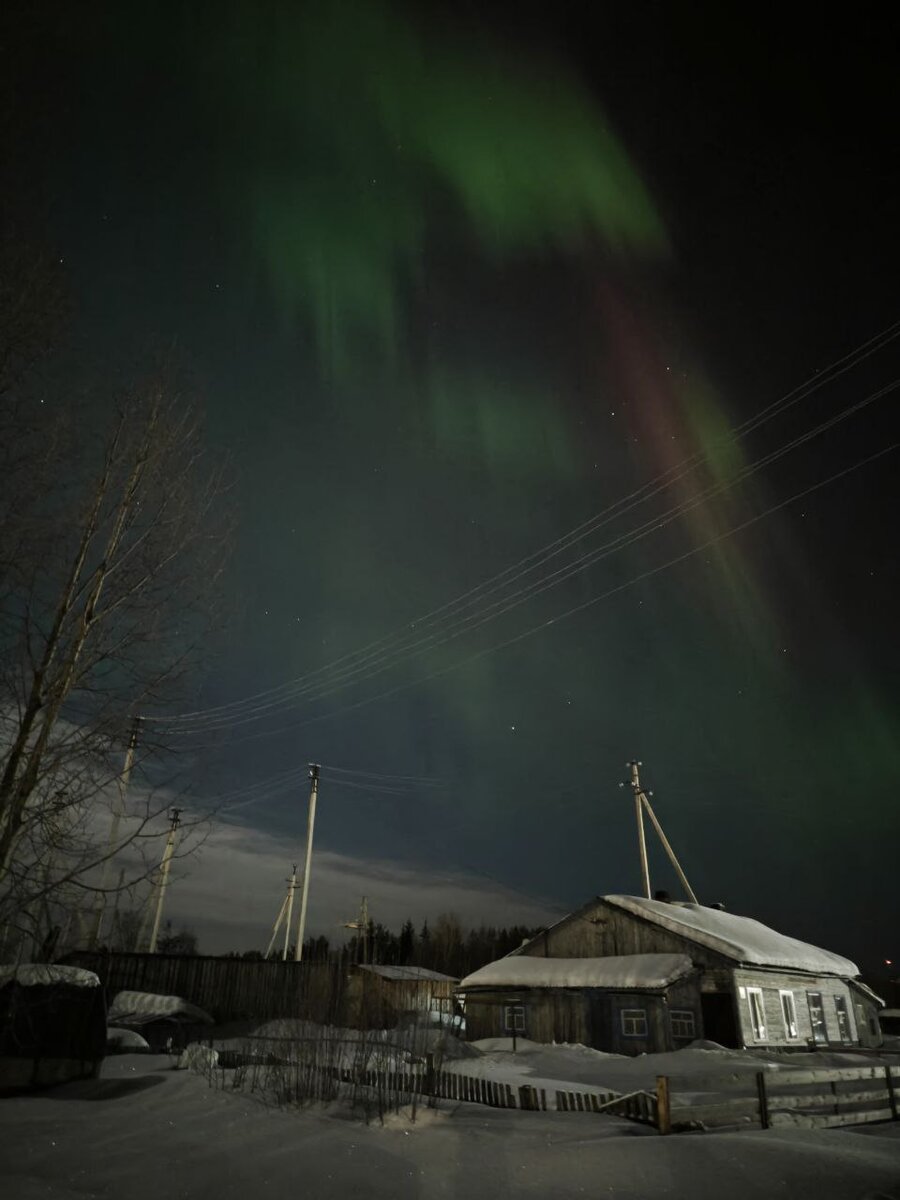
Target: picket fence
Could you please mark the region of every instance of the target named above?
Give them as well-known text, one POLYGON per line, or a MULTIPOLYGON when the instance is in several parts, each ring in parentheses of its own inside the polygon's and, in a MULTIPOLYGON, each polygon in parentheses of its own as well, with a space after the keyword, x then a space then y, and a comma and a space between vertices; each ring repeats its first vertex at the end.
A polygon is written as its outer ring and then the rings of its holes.
MULTIPOLYGON (((373 1090, 378 1096, 391 1098, 388 1108, 402 1102, 446 1099, 506 1109, 609 1114, 652 1126, 662 1134, 704 1130, 784 1127, 825 1128, 900 1119, 900 1065, 891 1065, 818 1070, 772 1070, 697 1078, 657 1077, 656 1090, 627 1093, 540 1088, 427 1067, 417 1071, 364 1070, 331 1066, 311 1066, 306 1072, 306 1095, 319 1095, 319 1087, 310 1092, 310 1076, 333 1087, 342 1083, 373 1090)), ((223 1054, 219 1065, 226 1068, 230 1060, 223 1054)))

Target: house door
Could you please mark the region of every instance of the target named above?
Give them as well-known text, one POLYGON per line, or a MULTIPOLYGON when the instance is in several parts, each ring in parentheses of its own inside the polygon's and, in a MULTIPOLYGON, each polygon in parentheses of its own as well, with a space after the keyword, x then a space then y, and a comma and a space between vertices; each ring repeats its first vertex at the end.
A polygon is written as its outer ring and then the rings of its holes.
POLYGON ((728 993, 703 993, 701 997, 701 1008, 704 1028, 703 1033, 704 1038, 714 1041, 725 1047, 735 1047, 739 1046, 732 996, 728 993))

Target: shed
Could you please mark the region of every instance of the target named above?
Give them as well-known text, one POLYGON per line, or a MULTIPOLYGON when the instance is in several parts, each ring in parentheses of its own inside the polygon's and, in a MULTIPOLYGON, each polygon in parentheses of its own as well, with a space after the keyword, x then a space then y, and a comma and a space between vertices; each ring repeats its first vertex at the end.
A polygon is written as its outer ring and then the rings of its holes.
POLYGON ((454 992, 458 979, 418 966, 382 964, 355 964, 350 970, 345 997, 345 1020, 348 1025, 369 1028, 384 1028, 394 1026, 403 1015, 414 1013, 418 1015, 433 1014, 435 1018, 450 1023, 455 1009, 454 992))
POLYGON ((578 1043, 611 1052, 634 1055, 675 1049, 695 1039, 700 1001, 698 975, 687 955, 661 953, 583 958, 556 958, 509 955, 474 972, 461 981, 458 991, 465 996, 467 1038, 471 1040, 516 1034, 540 1042, 578 1043))
POLYGON ((0 1091, 47 1086, 77 1079, 95 1077, 105 1054, 106 1040, 106 1016, 104 994, 97 975, 80 968, 45 964, 24 964, 0 967, 0 1091))
POLYGON ((753 919, 700 905, 619 895, 597 897, 525 944, 513 954, 529 957, 600 957, 664 953, 687 955, 699 972, 700 1016, 697 1035, 731 1047, 758 1046, 805 1049, 811 1046, 878 1045, 882 1042, 877 1017, 880 1000, 858 980, 859 968, 847 958, 782 934, 753 919))

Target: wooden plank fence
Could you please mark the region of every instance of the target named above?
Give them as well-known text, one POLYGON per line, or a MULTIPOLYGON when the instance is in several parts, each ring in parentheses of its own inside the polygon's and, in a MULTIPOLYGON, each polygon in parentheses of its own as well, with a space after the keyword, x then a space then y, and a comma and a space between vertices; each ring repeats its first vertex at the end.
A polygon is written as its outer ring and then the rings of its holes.
POLYGON ((289 1016, 322 1019, 338 1010, 343 997, 345 973, 327 964, 272 960, 264 961, 213 957, 97 951, 67 954, 65 962, 95 971, 109 994, 127 990, 180 996, 208 1012, 220 1023, 249 1019, 266 1020, 289 1016))
POLYGON ((675 1131, 731 1127, 764 1129, 783 1127, 825 1128, 900 1119, 900 1064, 861 1067, 803 1070, 768 1070, 742 1075, 715 1076, 702 1079, 684 1079, 683 1087, 691 1096, 679 1103, 677 1082, 670 1077, 666 1082, 668 1102, 660 1108, 660 1129, 666 1123, 675 1131))

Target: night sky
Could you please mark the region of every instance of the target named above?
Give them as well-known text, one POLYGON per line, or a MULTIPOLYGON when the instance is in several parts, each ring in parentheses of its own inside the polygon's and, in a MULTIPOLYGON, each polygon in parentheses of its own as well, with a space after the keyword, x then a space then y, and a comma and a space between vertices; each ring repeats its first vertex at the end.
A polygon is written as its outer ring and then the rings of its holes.
MULTIPOLYGON (((196 803, 250 789, 313 760, 325 764, 316 837, 341 883, 311 895, 311 931, 333 935, 367 890, 375 919, 422 919, 452 904, 466 920, 515 920, 544 920, 599 893, 638 892, 640 881, 625 760, 640 757, 656 809, 698 895, 877 968, 898 946, 898 700, 895 391, 842 415, 900 377, 900 338, 884 338, 832 379, 825 370, 899 320, 897 21, 857 8, 836 18, 725 6, 217 2, 165 5, 14 4, 3 20, 5 99, 17 152, 12 181, 65 270, 74 309, 69 340, 50 375, 48 401, 73 404, 75 378, 124 376, 164 346, 205 403, 211 443, 234 460, 239 528, 228 586, 234 618, 187 710, 230 704, 300 680, 256 706, 180 723, 196 803), (737 439, 731 433, 801 385, 796 402, 737 439), (783 455, 779 451, 836 416, 842 420, 783 455), (439 898, 428 875, 450 881, 439 898)), ((198 928, 204 950, 263 945, 304 832, 306 784, 301 775, 237 810, 203 856, 203 889, 172 888, 171 915, 198 928), (245 878, 240 853, 263 846, 245 878)), ((678 889, 654 847, 654 885, 678 889)))

